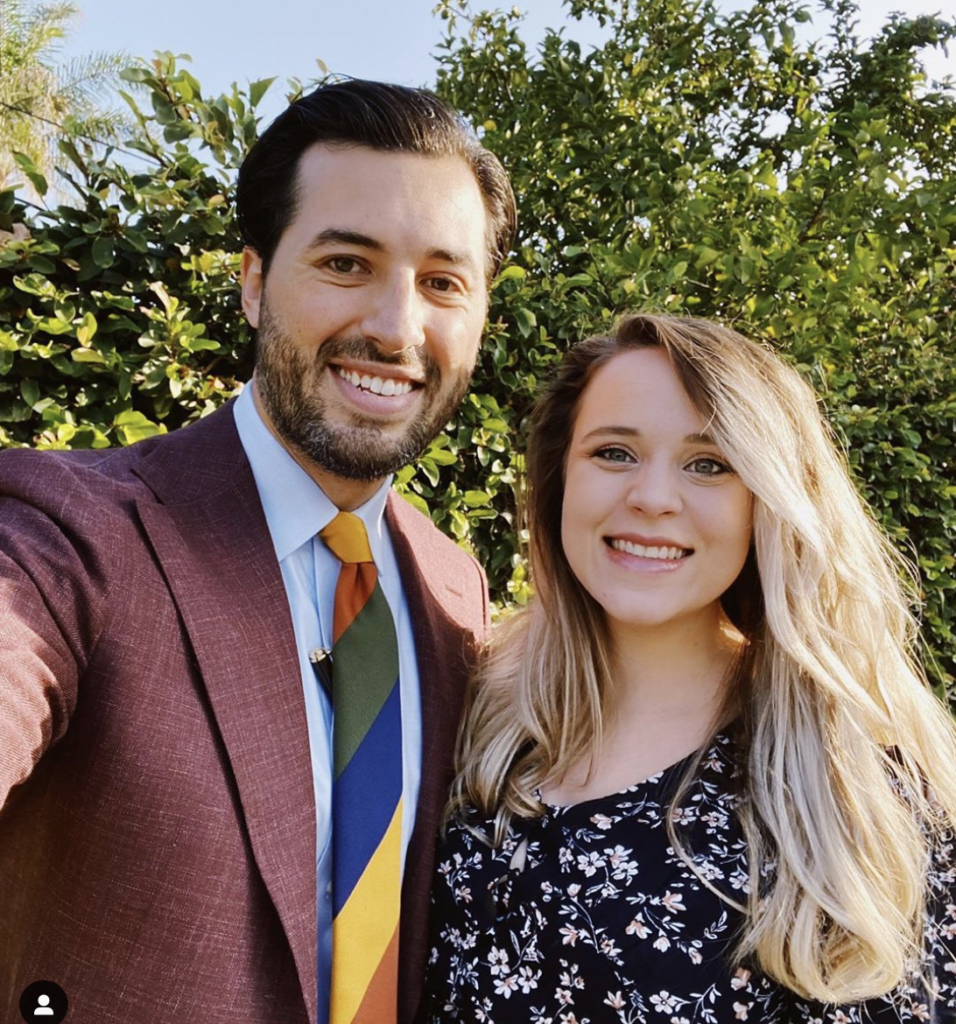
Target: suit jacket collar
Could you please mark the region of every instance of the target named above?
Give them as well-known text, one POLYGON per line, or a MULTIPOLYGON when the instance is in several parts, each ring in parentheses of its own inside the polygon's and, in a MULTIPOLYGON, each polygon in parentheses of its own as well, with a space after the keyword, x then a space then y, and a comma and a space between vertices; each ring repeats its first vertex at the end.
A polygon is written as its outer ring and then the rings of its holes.
POLYGON ((436 839, 447 802, 455 742, 467 676, 477 648, 475 595, 481 576, 474 566, 469 588, 456 585, 462 580, 450 572, 448 540, 422 515, 392 491, 385 512, 412 617, 421 692, 423 742, 420 791, 415 826, 406 857, 403 886, 400 946, 402 965, 399 987, 399 1022, 406 1024, 414 1019, 420 999, 428 947, 429 899, 434 868, 436 839))

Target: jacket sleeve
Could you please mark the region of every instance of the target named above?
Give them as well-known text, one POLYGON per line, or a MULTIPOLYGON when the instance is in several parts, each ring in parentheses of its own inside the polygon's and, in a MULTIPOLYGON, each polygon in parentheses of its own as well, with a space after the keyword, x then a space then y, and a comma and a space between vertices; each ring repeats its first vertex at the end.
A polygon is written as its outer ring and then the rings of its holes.
POLYGON ((5 804, 12 788, 25 781, 45 751, 65 734, 77 700, 78 680, 98 632, 97 609, 100 605, 95 567, 97 560, 72 530, 36 505, 21 499, 0 494, 0 810, 5 804))

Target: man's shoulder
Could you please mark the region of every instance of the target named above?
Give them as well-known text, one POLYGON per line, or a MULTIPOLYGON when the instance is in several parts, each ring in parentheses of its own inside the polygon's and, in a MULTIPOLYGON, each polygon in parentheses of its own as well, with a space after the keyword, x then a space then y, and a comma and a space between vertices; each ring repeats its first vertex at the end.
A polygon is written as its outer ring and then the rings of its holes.
POLYGON ((470 621, 476 613, 482 621, 487 617, 487 585, 484 573, 478 561, 437 528, 428 517, 424 515, 393 491, 389 495, 387 517, 400 568, 407 582, 406 573, 412 573, 423 587, 443 603, 446 611, 459 622, 470 621))
POLYGON ((392 530, 398 529, 414 548, 416 556, 426 556, 432 559, 443 560, 459 568, 478 567, 477 561, 437 527, 430 518, 422 513, 393 490, 389 495, 388 506, 389 522, 392 530))
POLYGON ((128 447, 93 450, 56 450, 8 449, 0 452, 0 497, 19 499, 33 505, 94 504, 106 515, 110 507, 147 496, 156 490, 156 484, 167 480, 188 499, 190 488, 208 487, 218 476, 227 483, 232 477, 241 452, 230 410, 223 409, 196 423, 170 433, 146 439, 128 447))
POLYGON ((130 468, 139 454, 130 449, 118 449, 62 451, 23 449, 11 449, 0 452, 0 499, 10 499, 38 507, 52 509, 83 506, 99 506, 105 516, 123 492, 142 486, 130 472, 130 468))

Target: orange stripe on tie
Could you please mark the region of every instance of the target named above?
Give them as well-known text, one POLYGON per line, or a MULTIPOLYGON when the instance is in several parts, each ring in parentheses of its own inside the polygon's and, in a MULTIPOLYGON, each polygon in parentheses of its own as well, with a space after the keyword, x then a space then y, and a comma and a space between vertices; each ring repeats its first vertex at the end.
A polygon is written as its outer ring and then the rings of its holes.
POLYGON ((337 642, 366 605, 376 586, 377 574, 374 565, 370 563, 342 563, 340 570, 340 579, 335 592, 333 620, 334 625, 333 645, 337 642))
POLYGON ((353 1019, 353 1024, 378 1024, 395 1018, 398 984, 399 942, 399 926, 396 925, 393 937, 368 987, 364 998, 353 1019))

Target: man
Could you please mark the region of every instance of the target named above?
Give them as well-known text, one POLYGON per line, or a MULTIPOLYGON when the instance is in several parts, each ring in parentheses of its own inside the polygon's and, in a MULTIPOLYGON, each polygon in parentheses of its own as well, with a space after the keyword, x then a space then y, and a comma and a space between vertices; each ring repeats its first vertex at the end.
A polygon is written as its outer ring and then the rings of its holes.
MULTIPOLYGON (((333 824, 333 710, 344 698, 326 670, 330 648, 337 669, 340 562, 327 533, 344 509, 364 524, 398 660, 399 734, 371 749, 399 765, 396 846, 402 859, 399 1020, 413 1017, 424 967, 428 889, 464 679, 488 607, 479 566, 387 488, 392 473, 419 454, 457 408, 476 360, 490 284, 514 232, 514 200, 502 168, 441 102, 426 92, 355 80, 318 89, 283 113, 252 149, 240 172, 236 204, 244 237, 242 305, 258 335, 255 380, 234 403, 183 431, 112 452, 6 452, 0 464, 0 1020, 13 1021, 22 989, 41 978, 64 988, 74 1022, 314 1024, 330 1019, 333 866, 333 824)), ((353 1019, 394 1020, 364 1006, 353 1019)))

